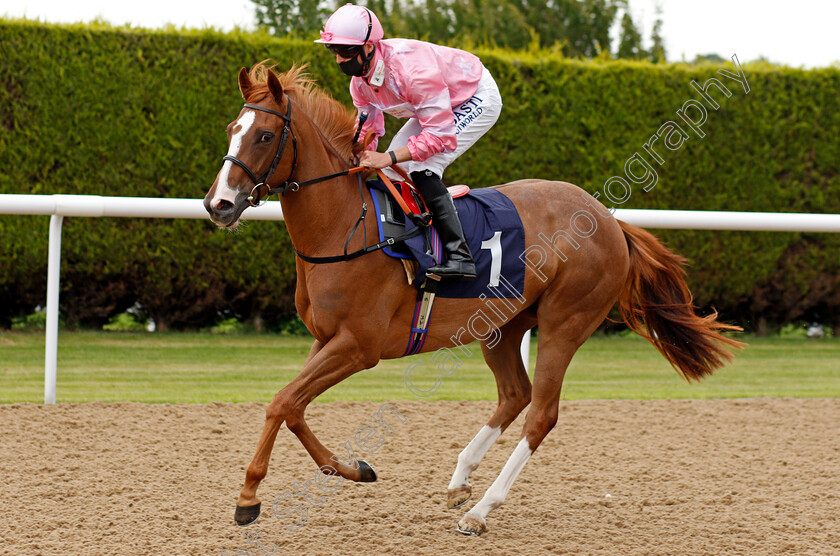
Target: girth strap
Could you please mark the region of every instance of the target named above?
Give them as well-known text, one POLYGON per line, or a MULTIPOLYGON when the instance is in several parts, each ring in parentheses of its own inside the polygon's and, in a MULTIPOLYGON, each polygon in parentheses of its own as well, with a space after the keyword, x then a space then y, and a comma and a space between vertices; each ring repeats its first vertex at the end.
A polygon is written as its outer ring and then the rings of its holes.
POLYGON ((416 306, 410 332, 408 346, 402 356, 412 355, 420 352, 424 344, 429 329, 431 316, 437 287, 441 279, 440 275, 428 274, 420 287, 418 291, 416 306))

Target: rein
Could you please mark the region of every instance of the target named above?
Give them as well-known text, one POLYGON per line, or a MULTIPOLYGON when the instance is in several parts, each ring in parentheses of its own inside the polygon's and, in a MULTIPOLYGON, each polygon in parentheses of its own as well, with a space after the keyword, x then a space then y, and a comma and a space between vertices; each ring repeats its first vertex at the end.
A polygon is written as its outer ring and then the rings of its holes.
MULTIPOLYGON (((295 253, 304 261, 315 264, 325 264, 352 260, 421 234, 431 221, 429 212, 420 215, 415 213, 410 209, 392 183, 380 169, 377 172, 404 212, 419 225, 412 231, 347 254, 348 246, 359 225, 364 223, 368 208, 363 195, 363 183, 361 174, 366 168, 360 166, 300 182, 291 180, 296 168, 298 153, 296 137, 291 127, 292 102, 286 94, 287 104, 286 114, 250 103, 243 104, 245 108, 261 111, 280 117, 284 122, 278 149, 268 169, 258 177, 253 170, 236 156, 230 155, 223 156, 223 161, 230 161, 244 170, 255 185, 251 190, 248 200, 251 206, 261 206, 271 195, 297 191, 302 187, 357 173, 360 196, 362 200, 362 213, 350 233, 345 243, 343 255, 323 257, 312 257, 304 255, 295 249, 295 253), (290 136, 292 140, 293 158, 289 176, 280 186, 272 188, 267 182, 277 169, 290 136), (264 186, 268 188, 264 198, 261 191, 264 186)), ((406 178, 405 172, 401 168, 393 166, 406 178)), ((363 225, 364 235, 364 243, 366 243, 366 230, 363 225)), ((360 120, 359 131, 364 122, 360 120)))
MULTIPOLYGON (((351 253, 347 252, 349 244, 359 225, 364 223, 368 208, 363 195, 363 183, 361 174, 358 174, 359 192, 362 199, 362 211, 360 216, 350 233, 345 243, 343 255, 320 257, 306 256, 295 248, 295 252, 303 261, 315 264, 325 264, 348 261, 379 250, 414 237, 423 233, 424 228, 428 226, 431 220, 425 215, 418 215, 410 210, 385 174, 378 170, 376 171, 384 181, 394 197, 408 216, 412 217, 418 225, 412 230, 399 236, 387 239, 374 245, 365 247, 351 253)), ((367 244, 366 235, 366 230, 363 225, 364 237, 363 243, 367 244)), ((349 171, 358 171, 360 166, 349 171)))

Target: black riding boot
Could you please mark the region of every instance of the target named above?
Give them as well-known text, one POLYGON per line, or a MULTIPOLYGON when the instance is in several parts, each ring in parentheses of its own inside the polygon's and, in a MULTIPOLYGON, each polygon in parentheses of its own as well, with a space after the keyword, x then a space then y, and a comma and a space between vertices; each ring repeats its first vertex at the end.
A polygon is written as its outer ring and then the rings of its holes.
POLYGON ((433 226, 438 231, 447 255, 447 260, 443 263, 430 268, 427 273, 439 275, 443 278, 459 278, 463 280, 470 280, 476 278, 476 270, 474 261, 464 236, 464 233, 453 200, 439 176, 430 171, 411 172, 411 178, 433 215, 433 226))

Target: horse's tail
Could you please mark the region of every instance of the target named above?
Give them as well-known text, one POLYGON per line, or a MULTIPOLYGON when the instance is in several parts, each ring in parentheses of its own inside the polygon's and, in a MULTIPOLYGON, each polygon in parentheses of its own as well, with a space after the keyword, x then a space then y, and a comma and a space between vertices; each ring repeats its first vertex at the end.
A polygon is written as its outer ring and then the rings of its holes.
POLYGON ((733 359, 733 355, 725 349, 724 344, 740 349, 745 345, 723 335, 719 331, 731 330, 742 331, 740 327, 730 325, 717 321, 717 312, 705 317, 700 317, 695 313, 691 295, 685 280, 684 258, 670 251, 651 234, 643 229, 619 221, 629 247, 630 265, 629 274, 619 297, 619 308, 623 319, 632 330, 649 340, 687 381, 698 380, 733 359))

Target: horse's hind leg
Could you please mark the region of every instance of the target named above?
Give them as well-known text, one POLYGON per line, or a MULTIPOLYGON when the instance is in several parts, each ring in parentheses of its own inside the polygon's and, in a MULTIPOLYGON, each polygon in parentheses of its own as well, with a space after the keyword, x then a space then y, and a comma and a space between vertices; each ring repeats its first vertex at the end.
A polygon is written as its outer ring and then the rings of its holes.
POLYGON ((471 498, 471 487, 468 479, 471 472, 477 468, 486 453, 499 437, 529 403, 531 398, 531 385, 521 357, 520 346, 524 333, 534 325, 535 319, 531 314, 520 314, 512 321, 500 329, 501 338, 497 344, 490 348, 483 342, 481 346, 485 360, 495 376, 498 393, 498 404, 495 412, 491 418, 459 455, 457 466, 448 487, 448 497, 447 504, 449 508, 458 508, 471 498))
POLYGON ((620 284, 606 277, 594 288, 576 298, 577 291, 562 295, 558 288, 546 293, 540 301, 538 312, 539 335, 537 361, 535 366, 531 401, 521 439, 499 475, 480 501, 458 523, 458 532, 479 535, 487 530, 485 521, 488 513, 503 503, 512 485, 534 451, 557 422, 559 397, 565 373, 572 356, 604 319, 617 296, 620 284))

